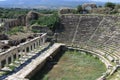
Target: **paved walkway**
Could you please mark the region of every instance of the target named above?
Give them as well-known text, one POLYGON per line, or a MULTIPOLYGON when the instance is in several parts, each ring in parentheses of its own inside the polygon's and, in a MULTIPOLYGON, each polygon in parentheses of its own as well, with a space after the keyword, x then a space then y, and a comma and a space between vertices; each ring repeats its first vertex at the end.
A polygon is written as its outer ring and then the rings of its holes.
POLYGON ((16 73, 15 73, 12 75, 6 78, 6 80, 26 80, 28 79, 23 79, 30 74, 33 70, 37 68, 37 66, 41 64, 42 66, 42 64, 46 59, 47 58, 55 51, 57 50, 55 49, 58 49, 62 44, 55 43, 54 45, 50 47, 50 48, 39 55, 36 59, 32 59, 30 63, 24 67, 16 73))

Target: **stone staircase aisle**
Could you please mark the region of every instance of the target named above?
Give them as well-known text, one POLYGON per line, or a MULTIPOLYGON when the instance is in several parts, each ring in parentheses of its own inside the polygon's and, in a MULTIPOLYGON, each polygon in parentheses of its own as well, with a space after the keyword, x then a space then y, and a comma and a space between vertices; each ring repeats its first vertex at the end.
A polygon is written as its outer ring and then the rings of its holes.
POLYGON ((120 80, 120 70, 116 71, 113 75, 114 76, 112 76, 107 80, 120 80))

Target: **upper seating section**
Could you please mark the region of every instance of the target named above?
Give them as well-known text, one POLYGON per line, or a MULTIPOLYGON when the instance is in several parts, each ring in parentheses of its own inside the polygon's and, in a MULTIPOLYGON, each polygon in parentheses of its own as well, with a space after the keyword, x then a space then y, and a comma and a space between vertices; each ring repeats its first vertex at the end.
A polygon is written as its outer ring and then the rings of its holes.
POLYGON ((102 46, 107 47, 109 46, 110 47, 111 46, 112 48, 116 48, 120 46, 120 42, 119 44, 120 40, 119 37, 120 39, 120 24, 119 26, 120 17, 110 16, 106 16, 108 17, 104 17, 102 21, 98 27, 98 28, 91 38, 88 44, 92 45, 90 44, 91 42, 93 46, 93 44, 95 44, 99 47, 104 47, 102 46))
POLYGON ((120 17, 118 16, 106 16, 98 15, 100 16, 94 15, 74 15, 70 14, 72 15, 62 15, 61 18, 61 26, 65 27, 64 28, 63 32, 59 33, 58 37, 58 41, 61 42, 68 43, 70 45, 80 45, 89 46, 101 49, 105 49, 109 48, 110 49, 114 52, 113 50, 118 50, 120 45, 120 24, 119 20, 120 22, 120 17))
POLYGON ((102 19, 102 17, 94 16, 82 16, 81 21, 79 23, 78 30, 77 28, 76 38, 74 42, 78 42, 76 43, 81 42, 79 43, 84 42, 85 42, 89 39, 96 29, 99 24, 99 23, 102 19))
POLYGON ((72 39, 73 37, 73 35, 75 31, 76 27, 74 26, 77 26, 79 20, 79 16, 74 16, 76 17, 72 16, 61 16, 61 24, 62 22, 61 26, 64 28, 61 28, 65 30, 61 33, 62 34, 58 36, 61 42, 63 42, 68 43, 72 41, 71 37, 72 39), (67 40, 66 41, 66 39, 67 39, 67 40))

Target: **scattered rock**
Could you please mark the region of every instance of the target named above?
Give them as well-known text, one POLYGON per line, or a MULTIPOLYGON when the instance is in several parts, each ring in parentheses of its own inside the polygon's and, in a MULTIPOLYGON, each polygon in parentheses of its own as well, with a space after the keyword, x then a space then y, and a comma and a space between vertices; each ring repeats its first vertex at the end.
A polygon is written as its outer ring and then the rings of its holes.
POLYGON ((3 45, 2 49, 9 49, 11 47, 8 45, 3 45))
POLYGON ((24 43, 26 40, 26 38, 24 38, 20 40, 20 43, 24 43))
POLYGON ((75 12, 75 9, 63 8, 64 9, 60 9, 59 13, 62 14, 71 14, 75 12))
POLYGON ((10 40, 8 43, 8 45, 12 46, 16 46, 20 44, 20 41, 18 40, 10 40))
POLYGON ((9 39, 7 35, 3 34, 0 34, 0 40, 8 40, 9 39))
POLYGON ((91 9, 96 8, 97 8, 97 5, 93 3, 86 3, 82 5, 82 9, 84 10, 88 7, 91 7, 91 9))

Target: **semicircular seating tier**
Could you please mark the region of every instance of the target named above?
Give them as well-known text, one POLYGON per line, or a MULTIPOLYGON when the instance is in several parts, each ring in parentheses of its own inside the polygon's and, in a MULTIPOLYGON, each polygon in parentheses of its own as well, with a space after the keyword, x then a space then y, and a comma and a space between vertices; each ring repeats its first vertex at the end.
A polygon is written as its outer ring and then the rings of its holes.
POLYGON ((105 56, 108 60, 115 62, 119 65, 120 63, 120 53, 119 55, 120 49, 120 16, 113 16, 107 15, 109 16, 101 15, 75 15, 69 14, 71 15, 61 15, 60 20, 61 18, 61 25, 57 31, 59 31, 57 39, 59 43, 60 42, 67 44, 69 46, 77 47, 87 49, 85 50, 90 50, 94 51, 101 52, 101 55, 105 56))

